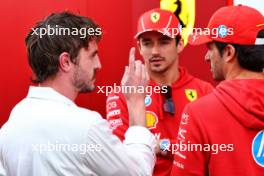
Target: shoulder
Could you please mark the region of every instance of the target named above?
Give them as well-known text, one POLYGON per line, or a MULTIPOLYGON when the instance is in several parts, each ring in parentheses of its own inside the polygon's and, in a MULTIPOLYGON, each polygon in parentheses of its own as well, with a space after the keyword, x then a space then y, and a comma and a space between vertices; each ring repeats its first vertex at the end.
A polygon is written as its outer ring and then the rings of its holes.
POLYGON ((193 89, 198 89, 196 90, 203 92, 201 93, 206 93, 211 92, 213 88, 212 84, 206 81, 200 79, 194 76, 189 73, 188 72, 186 68, 182 67, 179 68, 181 69, 179 69, 182 76, 181 77, 182 86, 187 87, 189 87, 193 89))
POLYGON ((209 87, 213 88, 212 84, 206 81, 200 79, 196 77, 193 77, 193 78, 192 82, 198 86, 203 87, 209 87))
POLYGON ((79 119, 81 121, 88 122, 90 124, 98 123, 102 121, 103 120, 104 120, 100 114, 98 112, 94 111, 81 107, 77 107, 75 108, 73 109, 75 110, 72 110, 73 115, 76 116, 76 120, 79 119))
POLYGON ((192 88, 193 89, 194 89, 201 95, 200 97, 208 94, 212 92, 214 88, 211 83, 205 81, 195 77, 192 77, 194 78, 190 81, 188 86, 192 88))
POLYGON ((218 107, 219 101, 213 92, 201 97, 197 100, 186 105, 184 112, 188 112, 194 115, 195 116, 199 116, 199 118, 203 116, 206 116, 212 113, 213 113, 214 109, 218 107))

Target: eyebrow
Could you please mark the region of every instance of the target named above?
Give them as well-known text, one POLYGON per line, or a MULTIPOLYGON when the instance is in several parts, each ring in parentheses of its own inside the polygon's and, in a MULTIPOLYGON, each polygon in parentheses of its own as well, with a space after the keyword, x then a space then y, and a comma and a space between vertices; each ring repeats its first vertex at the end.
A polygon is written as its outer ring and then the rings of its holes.
POLYGON ((172 41, 173 39, 167 36, 161 36, 163 37, 159 38, 159 41, 172 41))
POLYGON ((208 42, 210 43, 206 43, 207 48, 211 48, 213 43, 214 42, 208 42))
MULTIPOLYGON (((166 36, 162 36, 157 39, 160 41, 170 41, 173 39, 166 36)), ((150 40, 152 39, 145 37, 147 38, 142 38, 142 42, 152 41, 150 40)))
POLYGON ((90 54, 93 56, 95 55, 98 54, 98 50, 97 49, 90 54))
POLYGON ((141 42, 142 40, 142 42, 151 41, 151 39, 149 38, 142 38, 141 42))

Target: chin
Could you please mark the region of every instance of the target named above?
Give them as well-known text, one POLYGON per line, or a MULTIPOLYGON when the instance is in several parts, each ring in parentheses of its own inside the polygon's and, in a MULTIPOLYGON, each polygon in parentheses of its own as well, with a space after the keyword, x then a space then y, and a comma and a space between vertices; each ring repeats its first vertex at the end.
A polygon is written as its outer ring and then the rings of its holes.
POLYGON ((86 93, 93 92, 95 90, 95 86, 93 85, 89 85, 91 86, 86 86, 81 88, 79 92, 80 93, 86 93))
POLYGON ((217 76, 213 76, 213 79, 216 81, 222 81, 225 80, 221 77, 217 76))
POLYGON ((155 67, 151 68, 151 70, 152 72, 161 73, 165 72, 167 69, 162 67, 155 67))

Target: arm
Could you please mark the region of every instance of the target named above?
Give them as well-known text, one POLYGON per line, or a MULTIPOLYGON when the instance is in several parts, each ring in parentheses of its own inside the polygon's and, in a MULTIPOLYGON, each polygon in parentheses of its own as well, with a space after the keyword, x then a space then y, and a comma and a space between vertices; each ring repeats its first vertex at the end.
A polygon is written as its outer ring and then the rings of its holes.
MULTIPOLYGON (((113 129, 113 133, 116 134, 122 141, 124 138, 124 134, 128 127, 135 125, 146 126, 145 117, 145 102, 144 104, 145 97, 145 93, 129 92, 122 92, 118 94, 112 94, 108 97, 107 102, 106 108, 107 112, 107 118, 111 128, 113 129)), ((135 50, 133 47, 130 52, 129 61, 129 67, 126 68, 124 75, 121 82, 121 86, 125 87, 125 90, 127 90, 126 87, 132 87, 134 88, 138 86, 146 86, 149 78, 148 77, 147 72, 144 65, 139 61, 135 61, 135 50)))
POLYGON ((113 175, 142 176, 147 176, 151 175, 155 162, 155 152, 154 154, 155 141, 154 137, 146 128, 138 126, 130 127, 125 134, 125 139, 123 144, 117 137, 111 134, 111 130, 109 129, 106 121, 102 119, 99 124, 94 125, 93 127, 89 129, 87 137, 87 143, 91 145, 91 140, 93 145, 98 145, 102 146, 100 151, 86 152, 85 160, 88 167, 92 169, 97 175, 113 175))
MULTIPOLYGON (((6 176, 7 175, 6 170, 4 165, 5 161, 4 162, 2 151, 3 153, 2 148, 0 148, 0 176, 6 176)), ((4 130, 1 131, 1 128, 0 130, 0 134, 1 136, 1 132, 4 130)))
POLYGON ((111 129, 113 130, 112 133, 119 137, 120 140, 124 140, 125 136, 124 137, 125 133, 129 127, 129 120, 127 106, 125 100, 125 99, 122 93, 116 94, 112 93, 108 96, 106 104, 107 119, 111 129))
POLYGON ((198 149, 197 151, 190 149, 192 151, 184 150, 183 146, 189 146, 194 144, 204 146, 204 144, 209 144, 209 141, 207 139, 206 133, 201 122, 202 116, 192 108, 192 104, 188 104, 183 112, 180 124, 178 133, 177 142, 178 146, 173 146, 174 159, 172 172, 171 175, 174 176, 178 176, 182 175, 187 176, 203 176, 207 175, 207 166, 210 154, 208 152, 198 149), (182 147, 181 149, 178 147, 182 147))
MULTIPOLYGON (((125 139, 123 144, 115 136, 111 135, 111 132, 106 123, 102 122, 99 129, 97 126, 89 130, 88 141, 92 141, 96 144, 100 144, 104 147, 100 152, 94 153, 88 152, 87 164, 97 171, 98 175, 129 175, 133 176, 140 175, 151 175, 155 162, 155 150, 154 150, 156 143, 155 138, 145 126, 146 125, 145 118, 145 103, 144 105, 145 94, 136 92, 129 93, 125 91, 124 95, 126 100, 129 117, 129 128, 125 134, 125 139), (93 158, 91 162, 91 158, 93 158)), ((134 61, 134 49, 132 49, 130 53, 129 65, 126 69, 122 81, 122 86, 145 86, 147 83, 147 77, 145 68, 140 61, 134 61)))
POLYGON ((7 175, 3 165, 4 162, 2 158, 1 157, 0 166, 0 176, 6 176, 7 175))

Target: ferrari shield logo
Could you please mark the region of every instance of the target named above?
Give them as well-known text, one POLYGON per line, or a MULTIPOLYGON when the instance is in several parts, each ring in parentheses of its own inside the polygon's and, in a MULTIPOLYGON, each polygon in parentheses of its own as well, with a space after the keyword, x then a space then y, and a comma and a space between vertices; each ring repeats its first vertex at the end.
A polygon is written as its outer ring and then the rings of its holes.
POLYGON ((153 12, 150 16, 152 22, 155 23, 160 19, 160 14, 157 12, 153 12))
POLYGON ((193 89, 185 89, 185 93, 188 100, 192 102, 196 100, 198 98, 197 93, 197 91, 193 89))
POLYGON ((190 33, 190 31, 193 31, 193 29, 195 21, 195 14, 196 8, 195 10, 196 5, 195 5, 197 0, 160 0, 160 8, 163 9, 168 10, 172 12, 176 15, 179 20, 180 24, 182 28, 181 36, 182 36, 185 47, 188 41, 188 37, 190 33))

